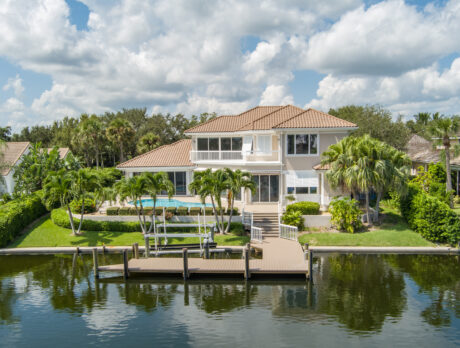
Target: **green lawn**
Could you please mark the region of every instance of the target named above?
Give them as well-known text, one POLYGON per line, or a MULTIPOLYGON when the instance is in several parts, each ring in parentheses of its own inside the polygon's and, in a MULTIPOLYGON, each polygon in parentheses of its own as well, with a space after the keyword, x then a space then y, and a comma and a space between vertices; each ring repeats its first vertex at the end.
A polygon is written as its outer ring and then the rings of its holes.
MULTIPOLYGON (((136 242, 141 245, 145 245, 141 232, 103 232, 85 231, 81 236, 72 236, 70 230, 55 225, 48 216, 37 221, 28 231, 11 243, 8 247, 14 248, 27 247, 46 247, 69 246, 129 246, 136 242)), ((225 235, 219 235, 215 234, 215 241, 220 245, 235 246, 244 245, 249 242, 249 237, 245 236, 225 235)), ((171 238, 167 240, 169 244, 192 243, 199 243, 199 238, 171 238)))
POLYGON ((307 243, 318 246, 434 246, 434 244, 425 240, 417 233, 411 230, 396 210, 384 206, 382 212, 386 214, 382 224, 371 231, 352 234, 346 233, 321 233, 305 234, 300 236, 299 240, 302 244, 307 243))

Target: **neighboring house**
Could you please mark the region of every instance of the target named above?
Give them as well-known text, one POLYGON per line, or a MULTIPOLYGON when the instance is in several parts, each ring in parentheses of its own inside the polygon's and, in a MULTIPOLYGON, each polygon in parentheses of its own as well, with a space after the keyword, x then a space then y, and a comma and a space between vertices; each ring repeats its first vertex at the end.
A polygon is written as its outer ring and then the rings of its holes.
MULTIPOLYGON (((416 175, 420 166, 427 170, 430 163, 437 163, 441 161, 441 148, 433 146, 433 143, 418 135, 414 134, 407 143, 406 152, 412 162, 411 171, 411 175, 416 175)), ((455 157, 450 160, 452 174, 455 180, 453 182, 453 188, 458 196, 460 192, 460 157, 455 157)))
MULTIPOLYGON (((70 152, 70 149, 66 147, 67 148, 58 148, 59 155, 61 160, 66 158, 70 152)), ((48 153, 54 149, 52 148, 47 148, 48 153)))
POLYGON ((1 160, 2 165, 1 172, 2 177, 4 182, 0 186, 0 192, 12 194, 14 190, 15 182, 13 177, 14 173, 14 166, 18 165, 21 161, 23 156, 29 152, 31 146, 29 142, 6 142, 3 151, 3 157, 1 160))
POLYGON ((330 145, 335 143, 357 128, 355 124, 322 112, 312 109, 305 110, 294 106, 259 106, 235 116, 221 116, 192 128, 184 132, 191 138, 158 148, 120 164, 118 168, 130 176, 142 172, 151 172, 166 171, 176 187, 176 196, 193 196, 187 188, 193 177, 193 172, 207 169, 230 168, 248 171, 252 173, 258 189, 253 196, 249 191, 236 197, 239 205, 249 210, 256 207, 269 211, 278 210, 287 204, 286 195, 294 195, 298 201, 315 201, 326 207, 332 198, 337 195, 328 185, 324 174, 327 169, 320 166, 321 155, 330 145))

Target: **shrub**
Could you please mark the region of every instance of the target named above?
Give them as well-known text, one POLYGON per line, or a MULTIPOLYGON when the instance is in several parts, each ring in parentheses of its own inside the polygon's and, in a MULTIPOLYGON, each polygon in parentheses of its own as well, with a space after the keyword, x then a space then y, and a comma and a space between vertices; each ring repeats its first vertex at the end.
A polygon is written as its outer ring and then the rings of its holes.
POLYGON ((214 215, 213 208, 211 207, 205 207, 204 210, 205 215, 210 216, 210 215, 214 215))
POLYGON ((168 212, 174 215, 176 214, 177 208, 175 207, 167 207, 166 210, 166 212, 168 212))
POLYGON ((412 209, 410 221, 410 227, 414 230, 422 235, 426 239, 430 241, 437 242, 454 244, 460 240, 460 220, 456 213, 445 203, 436 198, 429 195, 423 192, 421 192, 415 196, 412 203, 412 209))
MULTIPOLYGON (((238 216, 239 214, 238 208, 236 207, 234 207, 233 210, 233 216, 238 216)), ((230 215, 231 209, 227 209, 227 215, 230 215)))
POLYGON ((455 196, 454 200, 455 204, 460 204, 460 196, 456 195, 458 196, 455 196))
MULTIPOLYGON (((94 200, 87 198, 85 198, 85 202, 84 211, 85 214, 94 213, 96 210, 96 206, 94 200)), ((80 214, 81 214, 81 212, 82 200, 80 199, 78 200, 74 200, 70 203, 70 207, 73 213, 80 214)))
POLYGON ((290 195, 286 195, 285 198, 287 201, 292 202, 296 200, 295 196, 291 194, 290 195))
MULTIPOLYGON (((139 222, 130 222, 108 221, 97 221, 85 219, 82 224, 82 230, 89 231, 99 231, 122 232, 141 232, 141 228, 139 222)), ((70 229, 70 220, 68 215, 65 209, 60 208, 58 209, 54 209, 51 213, 51 218, 54 224, 58 226, 70 229)), ((80 219, 74 218, 74 223, 75 225, 79 224, 80 219)))
POLYGON ((429 187, 428 194, 439 199, 441 201, 449 205, 450 206, 453 201, 454 194, 453 190, 446 192, 446 184, 444 183, 432 182, 429 187))
POLYGON ((190 210, 190 215, 194 216, 199 215, 201 215, 201 208, 199 207, 191 207, 190 210))
POLYGON ((339 230, 351 233, 358 231, 362 226, 361 216, 361 212, 358 206, 358 202, 356 200, 347 198, 338 198, 333 200, 330 204, 329 210, 331 214, 331 220, 336 226, 339 230))
POLYGON ((3 193, 1 197, 1 199, 2 203, 6 203, 12 200, 12 199, 11 195, 7 193, 3 193))
POLYGON ((161 207, 157 207, 156 206, 155 211, 156 216, 159 216, 163 214, 163 208, 165 207, 159 206, 161 207))
MULTIPOLYGON (((138 214, 138 213, 135 207, 130 207, 129 211, 129 215, 133 216, 137 216, 138 214)), ((140 212, 140 208, 138 206, 138 208, 140 212)))
POLYGON ((41 192, 37 192, 24 198, 20 198, 16 200, 13 200, 0 206, 0 247, 4 247, 16 237, 24 228, 35 220, 44 215, 47 211, 45 206, 42 202, 41 196, 41 192))
POLYGON ((178 207, 177 210, 177 215, 183 216, 188 215, 188 208, 186 207, 178 207))
POLYGON ((297 210, 291 210, 290 212, 286 212, 282 217, 282 223, 291 226, 296 226, 300 231, 304 229, 304 220, 302 216, 303 215, 301 211, 297 210))
POLYGON ((128 207, 120 207, 118 213, 121 216, 125 216, 130 215, 130 209, 132 208, 128 207))
POLYGON ((117 207, 108 207, 106 210, 106 214, 109 216, 113 216, 118 215, 119 209, 121 208, 117 207))
POLYGON ((171 211, 166 211, 165 214, 165 220, 169 221, 170 220, 171 220, 174 215, 171 211))
POLYGON ((151 216, 153 213, 153 207, 143 207, 144 215, 149 216, 151 216))
POLYGON ((306 201, 301 201, 303 202, 299 202, 291 204, 286 207, 286 213, 290 213, 296 211, 300 211, 302 216, 303 215, 317 215, 321 212, 319 212, 320 207, 319 203, 306 201))

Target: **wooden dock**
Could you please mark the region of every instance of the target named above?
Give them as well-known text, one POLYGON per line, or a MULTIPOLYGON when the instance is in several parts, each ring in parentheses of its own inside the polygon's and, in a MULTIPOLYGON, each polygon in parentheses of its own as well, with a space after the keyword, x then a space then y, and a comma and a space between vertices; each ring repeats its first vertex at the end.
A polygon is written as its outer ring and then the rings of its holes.
MULTIPOLYGON (((185 279, 194 274, 222 274, 243 275, 248 279, 252 274, 279 275, 286 275, 299 274, 308 276, 309 270, 309 263, 305 252, 298 242, 279 238, 267 238, 262 242, 251 246, 262 251, 262 259, 220 259, 212 259, 190 258, 184 255, 182 258, 163 258, 159 257, 143 258, 133 258, 126 262, 126 266, 122 264, 99 266, 97 271, 112 272, 119 272, 125 274, 125 276, 132 274, 173 274, 182 275, 185 279)), ((242 254, 250 255, 247 251, 242 254)))

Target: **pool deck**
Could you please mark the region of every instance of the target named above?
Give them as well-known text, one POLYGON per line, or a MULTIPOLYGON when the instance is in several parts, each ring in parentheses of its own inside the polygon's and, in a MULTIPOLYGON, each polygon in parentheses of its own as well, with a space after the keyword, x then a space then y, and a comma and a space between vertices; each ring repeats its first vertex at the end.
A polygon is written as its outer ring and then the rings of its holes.
MULTIPOLYGON (((146 258, 132 259, 127 262, 127 274, 145 273, 152 274, 172 274, 181 275, 187 278, 194 274, 228 274, 243 275, 248 278, 252 274, 277 275, 293 275, 293 274, 309 276, 308 262, 306 259, 304 251, 298 242, 279 238, 266 238, 263 242, 253 246, 262 250, 262 259, 249 259, 247 268, 245 259, 213 259, 187 258, 187 269, 184 265, 184 258, 160 258, 154 257, 146 258)), ((124 273, 126 272, 124 264, 111 265, 98 267, 99 272, 115 272, 124 273)))

